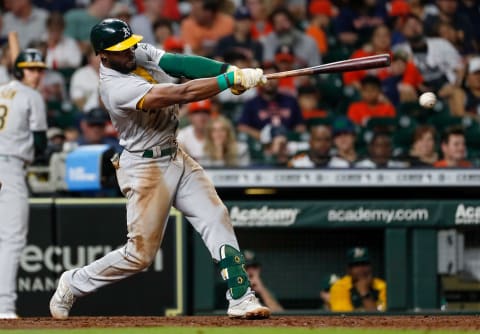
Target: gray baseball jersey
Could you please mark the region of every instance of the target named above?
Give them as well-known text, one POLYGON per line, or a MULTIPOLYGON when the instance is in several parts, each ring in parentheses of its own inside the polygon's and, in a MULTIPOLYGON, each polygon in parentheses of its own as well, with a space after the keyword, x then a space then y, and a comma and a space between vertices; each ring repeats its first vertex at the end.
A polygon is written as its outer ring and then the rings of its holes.
POLYGON ((30 163, 34 156, 32 131, 47 131, 47 125, 45 103, 40 93, 18 81, 14 80, 7 84, 0 86, 0 155, 13 156, 30 163))
POLYGON ((20 256, 26 241, 29 214, 28 193, 25 178, 25 163, 33 160, 33 138, 32 131, 46 131, 47 125, 44 101, 38 92, 18 81, 13 81, 0 87, 0 179, 2 186, 0 193, 0 210, 2 217, 0 223, 0 313, 15 312, 16 288, 16 277, 20 256))
MULTIPOLYGON (((192 225, 200 234, 206 246, 215 260, 220 260, 220 249, 222 245, 230 245, 236 249, 239 249, 227 209, 218 196, 213 185, 200 165, 180 149, 177 153, 166 156, 149 158, 141 156, 143 151, 159 145, 169 145, 175 139, 178 123, 178 106, 174 105, 158 110, 147 111, 139 110, 139 103, 154 85, 170 84, 171 78, 157 66, 164 52, 146 44, 140 44, 135 52, 137 63, 137 69, 129 74, 123 74, 103 66, 100 70, 100 95, 121 138, 120 144, 127 148, 122 152, 117 169, 117 177, 120 188, 127 199, 127 217, 128 239, 125 246, 112 252, 84 267, 68 271, 65 277, 75 296, 81 296, 91 293, 101 287, 127 277, 144 269, 150 264, 162 242, 166 222, 172 205, 182 212, 192 225)), ((232 298, 229 293, 226 298, 232 298)))
POLYGON ((136 108, 147 92, 151 90, 154 84, 171 84, 174 80, 164 72, 158 65, 164 51, 155 48, 149 44, 139 43, 135 53, 137 64, 137 69, 129 74, 124 74, 100 65, 100 95, 103 102, 110 115, 113 124, 119 133, 121 146, 131 152, 142 151, 157 145, 168 145, 175 138, 178 125, 178 105, 169 106, 160 110, 140 111, 136 108))

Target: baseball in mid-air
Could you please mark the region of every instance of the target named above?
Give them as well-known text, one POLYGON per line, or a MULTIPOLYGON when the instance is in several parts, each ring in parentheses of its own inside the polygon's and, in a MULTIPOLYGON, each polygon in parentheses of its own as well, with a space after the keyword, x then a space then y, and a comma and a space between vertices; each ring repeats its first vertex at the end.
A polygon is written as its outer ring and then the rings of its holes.
POLYGON ((427 108, 432 108, 435 104, 437 99, 435 94, 431 92, 424 92, 419 98, 419 103, 422 107, 427 108))

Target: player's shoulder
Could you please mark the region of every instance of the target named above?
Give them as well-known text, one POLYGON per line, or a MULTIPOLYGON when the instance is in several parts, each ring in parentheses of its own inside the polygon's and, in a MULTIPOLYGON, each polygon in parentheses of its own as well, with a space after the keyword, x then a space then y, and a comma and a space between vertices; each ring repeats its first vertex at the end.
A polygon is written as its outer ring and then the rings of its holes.
POLYGON ((347 275, 345 275, 339 279, 332 285, 331 290, 338 289, 347 289, 351 288, 352 284, 352 281, 351 276, 347 275))
POLYGON ((373 287, 376 289, 385 289, 386 287, 386 283, 383 279, 375 277, 373 281, 373 287))
POLYGON ((12 90, 16 91, 16 96, 28 97, 32 97, 37 99, 42 97, 39 91, 38 91, 31 87, 24 84, 19 81, 15 80, 14 80, 6 84, 1 86, 2 91, 8 90, 12 90))

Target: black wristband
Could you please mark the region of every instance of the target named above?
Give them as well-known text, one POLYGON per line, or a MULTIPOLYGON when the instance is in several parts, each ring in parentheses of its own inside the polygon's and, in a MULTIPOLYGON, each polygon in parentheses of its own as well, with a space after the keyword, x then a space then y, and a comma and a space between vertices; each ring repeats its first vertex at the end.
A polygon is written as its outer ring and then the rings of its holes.
POLYGON ((221 67, 221 73, 222 73, 226 72, 228 68, 230 65, 226 63, 223 63, 221 67))

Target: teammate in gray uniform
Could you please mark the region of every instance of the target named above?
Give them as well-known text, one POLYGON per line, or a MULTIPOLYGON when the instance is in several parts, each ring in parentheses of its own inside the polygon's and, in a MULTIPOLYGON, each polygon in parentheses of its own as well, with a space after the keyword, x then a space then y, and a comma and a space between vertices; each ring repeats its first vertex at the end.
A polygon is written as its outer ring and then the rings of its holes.
POLYGON ((250 288, 248 278, 244 268, 244 260, 231 224, 228 212, 201 166, 178 147, 176 141, 178 122, 178 104, 202 100, 213 96, 230 87, 238 93, 265 82, 262 69, 239 69, 207 58, 166 53, 148 44, 140 43, 142 36, 132 34, 130 27, 123 21, 115 19, 105 19, 91 29, 91 41, 94 49, 101 59, 100 76, 100 96, 120 136, 120 143, 124 148, 116 167, 119 186, 127 200, 127 242, 125 246, 84 267, 67 271, 61 275, 57 289, 50 302, 50 310, 53 318, 66 319, 75 299, 93 292, 103 286, 118 281, 143 270, 149 266, 160 246, 168 217, 172 205, 182 212, 202 237, 214 260, 220 263, 222 277, 228 282, 227 298, 229 302, 228 316, 248 319, 269 317, 271 310, 261 305, 250 288), (173 84, 172 76, 194 79, 182 84, 173 84))
POLYGON ((17 80, 13 80, 7 84, 0 86, 0 175, 2 186, 0 193, 0 319, 17 318, 15 305, 16 297, 15 289, 19 260, 26 241, 29 214, 28 191, 25 178, 26 177, 25 168, 34 158, 35 153, 40 154, 46 147, 47 142, 46 135, 47 125, 45 103, 39 92, 35 90, 38 86, 46 66, 40 52, 34 49, 26 49, 20 53, 14 64, 14 74, 17 80))

